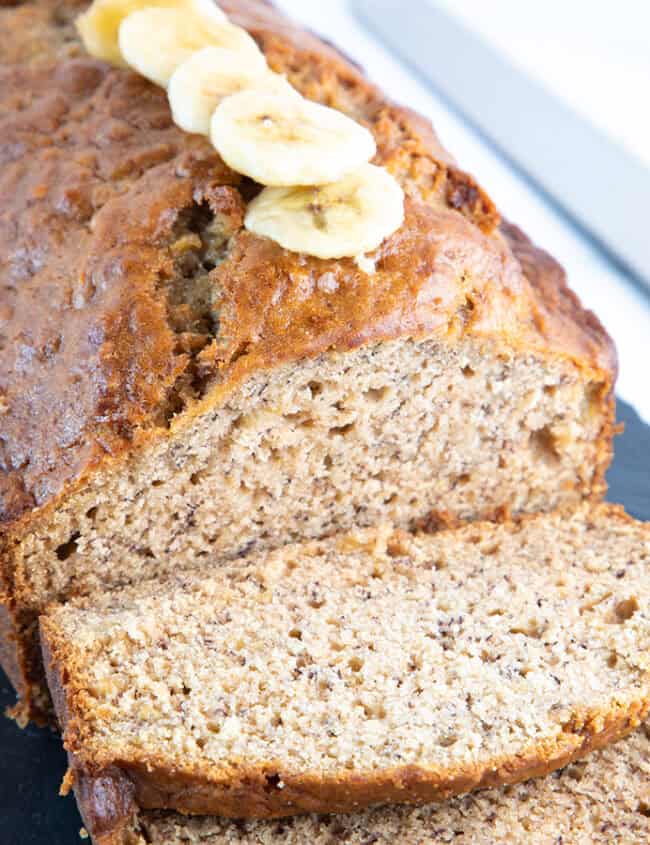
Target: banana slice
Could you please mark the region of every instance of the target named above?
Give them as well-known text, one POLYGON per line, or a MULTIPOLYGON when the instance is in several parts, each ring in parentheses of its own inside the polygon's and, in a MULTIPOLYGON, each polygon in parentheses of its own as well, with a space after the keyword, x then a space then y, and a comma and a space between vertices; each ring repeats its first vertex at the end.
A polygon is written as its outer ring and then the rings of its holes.
POLYGON ((169 82, 168 95, 174 121, 181 128, 189 132, 209 135, 211 118, 218 104, 227 97, 246 89, 281 94, 298 97, 297 93, 282 75, 271 72, 266 65, 262 68, 255 62, 251 63, 248 54, 211 46, 196 52, 176 69, 169 82))
POLYGON ((118 40, 119 26, 126 16, 135 11, 148 7, 181 8, 217 23, 227 22, 226 16, 212 0, 94 0, 89 9, 77 18, 76 25, 88 52, 95 57, 119 66, 126 66, 119 47, 118 40))
POLYGON ((340 112, 298 97, 276 94, 261 95, 259 91, 244 91, 222 101, 213 115, 210 135, 213 144, 224 160, 232 169, 247 176, 264 185, 277 186, 316 185, 335 182, 370 160, 376 152, 375 140, 370 132, 340 112))
POLYGON ((270 238, 288 250, 324 258, 355 257, 376 249, 385 239, 402 225, 404 218, 404 194, 397 181, 384 169, 370 164, 366 164, 337 183, 316 187, 267 187, 250 203, 245 220, 246 228, 256 234, 270 238))
POLYGON ((195 52, 207 46, 216 46, 246 55, 250 65, 261 69, 266 66, 265 59, 255 42, 245 30, 226 21, 217 21, 206 15, 198 13, 195 6, 193 11, 185 7, 173 8, 147 8, 136 11, 127 16, 120 25, 118 38, 120 50, 125 61, 140 74, 163 87, 167 86, 174 71, 195 52))

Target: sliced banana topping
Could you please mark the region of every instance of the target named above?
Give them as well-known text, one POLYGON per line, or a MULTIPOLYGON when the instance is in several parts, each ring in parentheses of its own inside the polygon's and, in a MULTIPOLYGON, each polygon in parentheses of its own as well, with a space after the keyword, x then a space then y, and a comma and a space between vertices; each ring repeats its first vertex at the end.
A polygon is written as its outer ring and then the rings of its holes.
POLYGON ((176 69, 169 83, 168 94, 174 122, 185 131, 209 135, 211 119, 216 107, 227 97, 247 89, 263 92, 281 94, 298 98, 300 96, 282 75, 271 72, 265 64, 261 66, 256 62, 251 62, 248 54, 211 46, 196 52, 176 69))
POLYGON ((95 0, 88 10, 77 18, 76 24, 87 51, 95 57, 119 66, 127 66, 119 47, 118 36, 120 24, 131 13, 147 7, 182 8, 191 13, 197 14, 216 23, 227 22, 226 16, 212 0, 95 0))
POLYGON ((374 273, 374 257, 365 256, 402 225, 404 218, 404 194, 399 184, 385 169, 369 164, 377 149, 372 133, 342 113, 302 98, 283 76, 271 71, 262 52, 247 31, 231 23, 213 0, 96 0, 77 20, 77 26, 89 54, 118 66, 129 66, 153 82, 167 89, 174 122, 185 131, 208 135, 219 154, 233 170, 267 186, 250 205, 244 222, 249 231, 278 242, 285 249, 326 259, 353 257, 363 272, 374 273))
POLYGON ((120 24, 118 38, 120 51, 127 64, 143 76, 163 87, 167 86, 174 71, 195 52, 207 46, 216 46, 246 55, 251 66, 265 67, 265 59, 255 42, 246 31, 225 21, 213 20, 211 16, 199 13, 196 4, 193 10, 183 6, 172 8, 145 8, 129 14, 120 24))
POLYGON ((340 112, 300 98, 251 90, 240 93, 226 99, 218 106, 212 118, 210 136, 213 144, 224 160, 232 169, 247 176, 264 185, 275 186, 318 185, 335 182, 371 159, 376 151, 375 140, 370 132, 340 112))
POLYGON ((353 257, 375 250, 385 238, 401 226, 404 219, 404 196, 401 187, 385 169, 366 163, 361 168, 336 183, 318 187, 267 187, 249 206, 245 221, 246 228, 256 234, 270 238, 288 250, 305 253, 321 258, 353 257))

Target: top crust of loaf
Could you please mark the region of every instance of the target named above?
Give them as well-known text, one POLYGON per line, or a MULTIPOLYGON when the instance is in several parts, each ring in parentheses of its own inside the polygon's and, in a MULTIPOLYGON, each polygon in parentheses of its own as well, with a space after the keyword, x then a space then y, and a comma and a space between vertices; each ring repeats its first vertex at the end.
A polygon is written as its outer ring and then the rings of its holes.
POLYGON ((501 229, 494 205, 472 178, 458 169, 424 119, 391 103, 340 53, 287 21, 262 0, 228 0, 221 4, 234 21, 248 29, 264 49, 272 69, 284 73, 305 96, 328 103, 372 128, 378 143, 377 161, 398 177, 407 194, 406 223, 377 252, 377 272, 369 277, 351 259, 326 261, 287 252, 243 229, 244 203, 256 186, 229 170, 204 138, 183 134, 171 121, 164 92, 129 71, 115 69, 84 56, 71 23, 84 4, 76 0, 41 0, 0 9, 3 46, 0 61, 0 253, 5 263, 0 300, 0 413, 3 417, 0 462, 0 518, 18 537, 25 529, 19 518, 47 504, 52 506, 65 488, 80 483, 96 468, 187 422, 195 412, 215 405, 250 373, 332 349, 343 351, 381 339, 436 334, 453 342, 469 335, 494 339, 508 347, 568 359, 604 385, 603 404, 616 376, 612 345, 598 321, 568 294, 562 269, 510 228, 501 229), (221 252, 211 263, 211 314, 193 312, 197 291, 170 293, 180 254, 197 242, 206 218, 212 219, 221 252))

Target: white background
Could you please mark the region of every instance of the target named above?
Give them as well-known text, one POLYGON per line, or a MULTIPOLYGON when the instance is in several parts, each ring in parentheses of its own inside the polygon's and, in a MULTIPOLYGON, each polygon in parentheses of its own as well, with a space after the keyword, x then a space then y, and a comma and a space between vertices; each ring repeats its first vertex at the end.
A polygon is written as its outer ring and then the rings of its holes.
POLYGON ((437 0, 437 4, 456 14, 471 28, 497 47, 520 69, 526 71, 650 166, 650 1, 641 0, 488 0, 437 0))
MULTIPOLYGON (((567 268, 571 284, 586 305, 596 311, 617 344, 620 364, 618 394, 650 420, 650 299, 631 284, 499 158, 366 31, 350 12, 345 0, 275 0, 288 13, 334 42, 363 65, 369 75, 394 98, 430 117, 443 142, 464 168, 474 173, 495 200, 503 214, 521 225, 539 245, 547 249, 567 268)), ((518 66, 536 77, 650 164, 650 0, 537 0, 439 0, 503 51, 518 66)), ((409 0, 404 0, 403 9, 408 14, 409 0)))

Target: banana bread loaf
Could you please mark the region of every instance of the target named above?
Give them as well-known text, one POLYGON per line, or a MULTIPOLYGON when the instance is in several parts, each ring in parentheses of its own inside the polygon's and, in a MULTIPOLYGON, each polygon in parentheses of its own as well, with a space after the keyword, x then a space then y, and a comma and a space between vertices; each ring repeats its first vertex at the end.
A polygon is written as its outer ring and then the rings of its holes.
POLYGON ((325 260, 294 254, 243 229, 243 211, 259 187, 228 169, 205 138, 184 133, 172 124, 165 93, 131 72, 85 57, 70 23, 85 4, 72 0, 43 0, 0 8, 0 415, 0 659, 23 699, 19 716, 43 716, 49 707, 36 636, 37 616, 48 603, 234 558, 246 552, 387 520, 406 528, 543 510, 601 496, 611 452, 615 355, 601 324, 568 291, 562 269, 515 228, 500 222, 492 202, 470 176, 460 171, 425 120, 389 102, 338 52, 293 26, 262 0, 223 0, 224 10, 255 37, 271 65, 308 98, 334 106, 374 132, 379 163, 398 179, 407 196, 405 224, 373 254, 374 273, 349 259, 325 260))
POLYGON ((650 728, 645 726, 624 740, 547 777, 497 789, 485 790, 439 804, 415 808, 403 806, 377 808, 349 815, 326 816, 308 815, 275 821, 247 821, 233 822, 214 817, 184 817, 172 812, 144 811, 128 826, 112 836, 95 838, 96 845, 276 845, 452 845, 646 845, 650 839, 650 728))
POLYGON ((343 812, 378 803, 419 803, 546 773, 638 726, 650 707, 650 525, 635 522, 614 506, 583 506, 576 512, 529 517, 518 523, 488 523, 422 536, 372 529, 263 553, 217 568, 209 578, 178 576, 166 584, 148 585, 52 608, 40 621, 48 677, 71 761, 71 778, 82 796, 100 790, 108 776, 131 798, 119 819, 95 819, 93 834, 126 824, 140 808, 240 817, 272 817, 307 812, 343 812))

